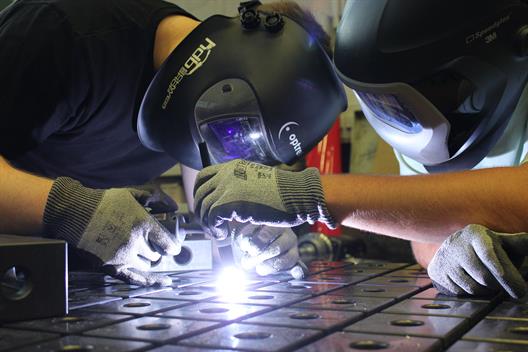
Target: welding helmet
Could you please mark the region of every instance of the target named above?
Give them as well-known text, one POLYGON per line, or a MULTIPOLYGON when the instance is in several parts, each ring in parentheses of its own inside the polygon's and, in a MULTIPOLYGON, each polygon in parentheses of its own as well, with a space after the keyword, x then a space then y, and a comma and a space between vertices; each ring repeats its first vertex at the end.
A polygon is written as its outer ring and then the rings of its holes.
POLYGON ((517 104, 528 77, 528 3, 522 0, 427 0, 421 1, 387 0, 372 1, 348 0, 338 28, 334 60, 338 74, 345 84, 353 89, 367 119, 380 136, 398 152, 423 164, 429 172, 437 172, 470 169, 484 158, 502 135, 517 104))
POLYGON ((137 125, 139 138, 144 145, 153 150, 167 153, 186 165, 196 169, 202 168, 198 144, 205 141, 213 164, 240 158, 270 165, 293 162, 310 149, 322 138, 342 111, 346 109, 346 98, 342 84, 336 74, 331 60, 316 40, 298 23, 284 15, 256 11, 259 2, 252 1, 240 4, 238 17, 212 16, 197 26, 169 56, 152 81, 141 104, 137 125))

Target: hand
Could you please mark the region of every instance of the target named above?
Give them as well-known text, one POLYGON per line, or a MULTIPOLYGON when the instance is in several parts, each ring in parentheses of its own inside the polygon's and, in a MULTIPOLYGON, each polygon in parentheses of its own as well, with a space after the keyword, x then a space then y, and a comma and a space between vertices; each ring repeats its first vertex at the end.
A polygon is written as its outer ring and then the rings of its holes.
POLYGON ((527 254, 528 234, 524 233, 514 234, 503 234, 492 231, 481 225, 469 225, 447 238, 435 254, 428 267, 428 273, 436 288, 442 293, 449 295, 485 295, 494 293, 503 288, 512 298, 519 298, 526 293, 527 288, 524 280, 512 261, 517 262, 527 254))
POLYGON ((235 260, 244 270, 249 271, 255 270, 259 275, 264 276, 287 270, 296 279, 302 279, 304 276, 304 264, 300 263, 297 242, 297 237, 290 228, 267 227, 263 225, 239 224, 233 232, 232 246, 233 256, 235 260))
POLYGON ((335 228, 335 223, 331 218, 326 208, 319 173, 316 168, 309 168, 301 172, 290 172, 243 160, 237 159, 224 164, 215 165, 204 169, 198 174, 194 190, 195 202, 195 213, 206 227, 209 227, 217 239, 225 239, 228 235, 226 221, 234 220, 241 223, 249 222, 253 224, 283 227, 291 227, 299 225, 305 222, 312 224, 318 221, 325 222, 330 228, 335 228))
POLYGON ((65 239, 69 244, 89 253, 95 264, 111 275, 129 283, 147 286, 156 284, 167 286, 173 282, 168 276, 148 272, 151 262, 159 260, 162 254, 177 255, 181 249, 181 243, 155 220, 143 207, 148 203, 153 204, 152 194, 147 191, 126 188, 103 190, 92 189, 84 187, 78 182, 69 178, 60 177, 56 180, 48 197, 44 216, 45 230, 59 238, 65 239))

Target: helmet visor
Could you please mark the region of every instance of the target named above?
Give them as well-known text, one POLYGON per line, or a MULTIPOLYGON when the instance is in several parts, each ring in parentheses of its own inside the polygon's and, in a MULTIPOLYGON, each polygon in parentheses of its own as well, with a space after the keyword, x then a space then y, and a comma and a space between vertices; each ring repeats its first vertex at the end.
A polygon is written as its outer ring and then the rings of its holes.
POLYGON ((201 124, 200 129, 201 134, 208 146, 209 153, 215 163, 222 163, 239 158, 266 164, 276 164, 276 160, 273 155, 267 143, 263 128, 258 117, 244 116, 234 116, 232 117, 220 118, 201 124))
POLYGON ((360 99, 369 109, 376 118, 403 132, 411 134, 418 133, 422 130, 422 126, 414 115, 401 101, 396 94, 389 94, 366 92, 356 91, 356 93, 360 99))

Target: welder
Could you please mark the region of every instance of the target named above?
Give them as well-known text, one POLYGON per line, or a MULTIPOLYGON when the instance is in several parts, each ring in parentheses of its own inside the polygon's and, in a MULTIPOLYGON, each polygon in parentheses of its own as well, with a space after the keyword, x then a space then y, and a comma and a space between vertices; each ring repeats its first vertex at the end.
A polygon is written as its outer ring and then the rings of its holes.
MULTIPOLYGON (((158 0, 18 0, 0 13, 0 83, 3 88, 0 97, 0 233, 48 236, 65 240, 93 265, 118 278, 140 285, 172 284, 168 276, 149 272, 150 264, 162 255, 177 255, 182 243, 149 214, 145 208, 175 209, 167 196, 131 187, 151 180, 179 162, 190 169, 202 168, 197 144, 207 142, 213 164, 239 158, 267 164, 290 163, 318 142, 346 105, 346 99, 328 52, 328 37, 310 14, 293 3, 261 4, 257 1, 241 3, 237 17, 213 16, 202 22, 175 5, 158 0), (294 132, 299 142, 291 145, 294 132)), ((289 269, 299 260, 291 230, 273 234, 273 240, 261 242, 248 258, 270 268, 267 272, 289 269), (272 241, 283 251, 277 253, 272 241)))
POLYGON ((297 173, 262 167, 246 161, 237 160, 201 170, 196 183, 196 210, 206 224, 220 234, 225 233, 226 220, 278 226, 292 226, 319 220, 332 225, 340 224, 372 232, 411 240, 415 257, 428 271, 436 286, 443 293, 459 295, 489 294, 503 288, 512 298, 526 294, 526 285, 518 269, 528 250, 528 219, 526 212, 528 169, 527 157, 528 147, 528 2, 520 0, 419 1, 389 0, 373 1, 349 0, 346 5, 337 33, 334 62, 340 78, 355 92, 366 118, 381 137, 394 148, 403 177, 363 175, 319 175, 309 170, 297 173), (243 171, 245 178, 236 177, 243 171))

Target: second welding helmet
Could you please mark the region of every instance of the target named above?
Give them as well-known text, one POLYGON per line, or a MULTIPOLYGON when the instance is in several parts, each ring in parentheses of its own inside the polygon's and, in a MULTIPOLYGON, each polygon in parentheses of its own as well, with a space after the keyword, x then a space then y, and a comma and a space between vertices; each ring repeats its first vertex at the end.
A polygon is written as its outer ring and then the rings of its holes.
POLYGON ((334 61, 339 75, 345 84, 353 89, 367 119, 380 136, 398 152, 423 164, 429 172, 437 172, 470 169, 479 163, 491 150, 503 133, 527 83, 528 71, 528 3, 522 0, 425 0, 421 1, 391 0, 368 1, 348 0, 337 33, 334 61))
POLYGON ((346 109, 346 98, 342 84, 336 74, 331 60, 316 40, 302 26, 286 16, 255 11, 256 2, 245 2, 239 9, 240 16, 233 18, 217 15, 208 18, 189 34, 169 56, 152 81, 142 102, 138 119, 138 134, 142 143, 152 150, 166 152, 184 164, 196 169, 202 169, 198 145, 201 141, 206 141, 212 163, 219 163, 239 158, 271 165, 292 162, 310 150, 327 132, 340 113, 346 109))

